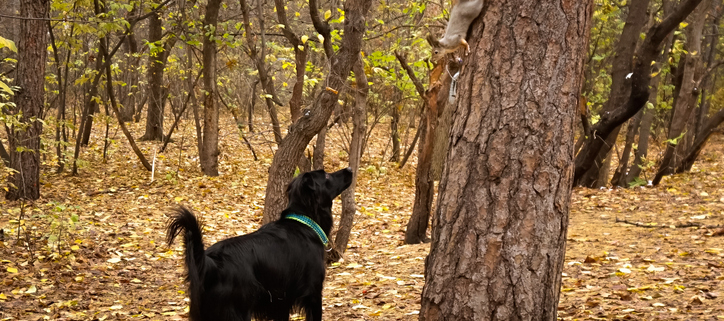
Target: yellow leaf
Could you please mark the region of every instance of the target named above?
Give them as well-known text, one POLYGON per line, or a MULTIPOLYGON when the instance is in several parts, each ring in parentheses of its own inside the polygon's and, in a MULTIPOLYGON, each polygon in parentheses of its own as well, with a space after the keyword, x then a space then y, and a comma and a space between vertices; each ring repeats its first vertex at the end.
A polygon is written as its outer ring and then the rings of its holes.
POLYGON ((28 294, 33 294, 37 292, 37 287, 36 289, 35 285, 32 285, 24 292, 28 294))
POLYGON ((326 10, 328 11, 325 11, 324 15, 324 19, 327 20, 331 17, 331 10, 326 10))
POLYGON ((183 200, 183 197, 175 197, 174 200, 175 202, 179 202, 183 200))
POLYGON ((325 37, 320 34, 318 34, 317 37, 319 39, 320 43, 322 43, 323 44, 325 39, 323 38, 325 37))
POLYGON ((7 272, 12 273, 18 273, 18 270, 16 268, 8 267, 7 270, 7 272))
POLYGON ((71 250, 74 251, 75 251, 79 250, 79 246, 75 245, 73 245, 72 247, 71 245, 71 250))
POLYGON ((7 300, 7 298, 5 294, 4 293, 0 293, 0 300, 7 300))
POLYGON ((306 43, 306 41, 307 41, 309 37, 307 35, 303 35, 301 38, 302 43, 306 43))

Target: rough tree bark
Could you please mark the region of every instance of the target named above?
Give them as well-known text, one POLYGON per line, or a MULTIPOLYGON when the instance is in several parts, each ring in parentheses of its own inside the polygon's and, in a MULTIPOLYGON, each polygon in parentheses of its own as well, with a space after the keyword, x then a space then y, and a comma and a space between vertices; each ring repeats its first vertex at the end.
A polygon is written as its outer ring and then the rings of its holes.
MULTIPOLYGON (((611 85, 608 100, 601 110, 601 114, 606 114, 620 107, 625 101, 630 90, 630 77, 626 76, 632 72, 634 52, 642 30, 647 20, 647 11, 649 0, 632 0, 628 8, 628 13, 622 33, 615 47, 615 55, 612 62, 611 85)), ((608 155, 611 149, 607 148, 600 151, 594 164, 582 178, 579 184, 588 187, 597 188, 606 185, 610 163, 608 155)), ((617 126, 606 140, 606 146, 613 146, 616 142, 621 126, 617 126)))
POLYGON ((44 101, 44 88, 47 51, 47 24, 42 19, 47 17, 51 1, 45 0, 20 0, 20 16, 35 19, 20 20, 19 25, 20 34, 17 46, 18 51, 15 82, 20 89, 16 94, 14 107, 10 107, 7 114, 14 115, 21 113, 19 121, 23 123, 25 127, 11 126, 6 126, 9 144, 10 167, 16 171, 8 177, 9 187, 5 196, 9 200, 26 199, 35 200, 40 197, 39 187, 40 165, 40 136, 42 132, 42 124, 44 101))
POLYGON ((458 83, 458 94, 445 170, 440 184, 437 211, 433 218, 432 246, 426 264, 420 320, 556 320, 565 248, 573 173, 574 132, 594 1, 568 0, 558 1, 515 0, 486 2, 482 15, 472 26, 470 45, 472 53, 465 62, 458 83))
POLYGON ((266 190, 263 224, 276 220, 286 205, 285 189, 292 177, 295 167, 309 142, 326 124, 338 100, 338 93, 345 85, 352 66, 358 58, 362 42, 362 37, 365 31, 365 17, 372 0, 349 0, 344 2, 345 16, 343 37, 339 51, 330 60, 330 70, 325 82, 326 86, 317 96, 309 113, 305 113, 290 128, 275 154, 269 172, 269 179, 266 190))
POLYGON ((212 176, 218 176, 218 157, 219 153, 218 144, 219 118, 219 107, 215 103, 216 79, 216 43, 214 37, 217 24, 219 9, 222 0, 209 0, 205 9, 204 27, 214 31, 204 36, 203 45, 203 80, 205 96, 203 100, 204 106, 204 117, 202 153, 200 157, 201 168, 205 175, 212 176))
POLYGON ((701 42, 704 23, 709 5, 709 0, 704 0, 691 15, 691 21, 690 25, 686 30, 687 41, 685 47, 688 52, 684 66, 681 88, 678 94, 671 121, 668 134, 668 142, 658 170, 652 182, 654 186, 659 184, 664 175, 671 174, 676 164, 683 156, 676 153, 677 146, 672 141, 677 139, 683 132, 690 117, 698 98, 700 92, 696 85, 698 81, 695 75, 700 74, 701 50, 701 42))
POLYGON ((353 130, 350 144, 349 165, 353 172, 353 180, 351 185, 341 194, 342 206, 342 212, 340 218, 339 225, 334 240, 334 249, 340 257, 345 252, 353 224, 356 211, 355 198, 355 191, 357 178, 362 152, 362 142, 366 132, 366 123, 365 119, 366 113, 367 97, 369 88, 364 70, 364 64, 361 55, 358 60, 354 65, 353 69, 357 86, 355 93, 355 103, 352 117, 353 119, 353 130))
POLYGON ((699 4, 703 0, 684 0, 674 12, 658 24, 653 26, 647 31, 644 42, 636 51, 633 71, 631 77, 631 90, 627 102, 609 113, 601 115, 601 119, 592 129, 593 136, 587 138, 582 149, 576 156, 574 178, 574 184, 580 185, 585 174, 595 165, 595 161, 602 149, 610 149, 611 145, 604 144, 615 129, 637 113, 647 103, 649 96, 649 86, 651 75, 651 63, 661 54, 660 49, 663 42, 669 33, 675 29, 699 4))

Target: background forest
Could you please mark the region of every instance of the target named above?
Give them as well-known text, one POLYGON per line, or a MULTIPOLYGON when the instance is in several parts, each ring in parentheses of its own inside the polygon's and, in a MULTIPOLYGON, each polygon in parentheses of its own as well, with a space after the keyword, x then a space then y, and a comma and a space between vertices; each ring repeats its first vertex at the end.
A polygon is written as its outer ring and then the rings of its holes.
MULTIPOLYGON (((339 260, 330 267, 325 288, 325 320, 410 320, 419 318, 425 258, 429 251, 431 217, 435 215, 437 183, 443 176, 455 111, 457 76, 476 55, 461 51, 441 58, 431 55, 451 16, 448 1, 294 0, 162 0, 0 0, 0 117, 5 129, 0 132, 0 175, 5 195, 0 207, 0 319, 183 319, 187 313, 181 246, 169 248, 161 236, 169 206, 183 203, 202 214, 207 245, 232 235, 245 234, 274 219, 285 206, 284 188, 293 174, 314 169, 335 170, 349 165, 356 171, 355 182, 335 208, 334 253, 339 260)), ((718 295, 724 265, 719 227, 723 208, 720 125, 724 120, 724 46, 720 29, 724 5, 721 0, 594 0, 576 116, 574 188, 558 318, 686 318, 694 312, 704 319, 724 316, 724 302, 718 295)))

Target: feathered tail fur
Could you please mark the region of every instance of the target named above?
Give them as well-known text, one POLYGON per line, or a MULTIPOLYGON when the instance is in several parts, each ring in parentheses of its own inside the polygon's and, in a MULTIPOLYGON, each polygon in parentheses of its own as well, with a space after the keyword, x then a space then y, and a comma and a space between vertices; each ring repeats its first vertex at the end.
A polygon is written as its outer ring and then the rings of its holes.
POLYGON ((201 315, 200 306, 201 293, 203 289, 203 276, 206 270, 206 258, 202 236, 201 228, 196 218, 192 212, 184 207, 179 207, 170 218, 167 227, 167 242, 170 246, 176 237, 183 231, 183 239, 185 251, 185 262, 187 269, 187 280, 189 283, 190 313, 190 320, 200 320, 201 315))

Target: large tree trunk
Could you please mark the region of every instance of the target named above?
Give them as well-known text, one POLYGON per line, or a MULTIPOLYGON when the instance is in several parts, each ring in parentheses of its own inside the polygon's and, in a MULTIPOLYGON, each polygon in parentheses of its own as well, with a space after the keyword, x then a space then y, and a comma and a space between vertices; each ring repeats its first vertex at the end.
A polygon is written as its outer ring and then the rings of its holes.
MULTIPOLYGON (((163 122, 164 100, 163 80, 166 52, 157 52, 159 53, 149 55, 148 70, 148 105, 145 132, 140 140, 154 140, 163 141, 163 122)), ((153 14, 149 20, 149 42, 160 42, 163 37, 163 22, 160 17, 160 14, 153 14)))
POLYGON ((470 45, 473 52, 466 61, 457 85, 459 89, 445 169, 440 184, 437 211, 433 219, 432 245, 426 264, 420 320, 556 320, 564 258, 573 172, 574 132, 593 9, 593 1, 570 0, 563 1, 515 0, 486 2, 487 8, 472 26, 470 45))
MULTIPOLYGON (((216 44, 213 33, 205 35, 203 43, 203 78, 205 95, 203 100, 204 104, 204 117, 203 136, 202 153, 200 157, 201 168, 205 175, 212 176, 218 176, 218 157, 219 153, 218 144, 219 118, 219 106, 215 105, 216 87, 216 44)), ((206 6, 204 22, 204 27, 216 31, 219 9, 222 0, 210 0, 206 6)))
POLYGON ((274 156, 269 172, 269 179, 266 192, 263 223, 267 223, 278 219, 281 212, 286 206, 286 186, 292 178, 295 167, 309 142, 326 124, 338 100, 339 92, 346 84, 347 77, 353 64, 358 58, 365 29, 365 17, 372 0, 349 0, 344 2, 345 16, 344 30, 340 49, 330 60, 330 71, 325 82, 326 86, 316 98, 310 111, 302 116, 291 126, 287 135, 282 141, 274 156))
POLYGON ((9 141, 10 168, 16 171, 8 177, 9 187, 6 194, 8 200, 26 199, 37 200, 40 196, 39 190, 40 162, 40 136, 42 132, 42 119, 44 103, 44 94, 45 72, 47 53, 47 25, 43 18, 47 17, 50 2, 46 0, 20 0, 20 16, 35 19, 19 20, 18 61, 16 67, 16 86, 21 88, 16 94, 14 107, 10 109, 8 113, 15 114, 22 113, 20 121, 27 126, 23 128, 15 126, 6 127, 9 141))
POLYGON ((688 53, 684 66, 682 82, 680 90, 677 97, 669 129, 667 146, 659 167, 655 176, 652 182, 653 185, 658 185, 665 174, 666 175, 671 174, 677 162, 681 160, 683 156, 676 153, 677 145, 674 141, 682 134, 689 119, 699 96, 699 89, 696 84, 698 82, 695 76, 700 73, 701 51, 701 42, 704 23, 709 6, 709 0, 704 0, 692 14, 690 26, 686 30, 687 41, 685 46, 688 53))
MULTIPOLYGON (((612 62, 611 85, 608 100, 601 110, 601 114, 607 114, 623 105, 627 97, 630 90, 630 77, 626 76, 632 72, 634 52, 642 30, 647 20, 647 9, 649 0, 633 0, 630 3, 626 20, 622 33, 615 47, 615 55, 612 62)), ((596 188, 606 185, 610 163, 606 161, 610 152, 611 148, 605 148, 600 151, 596 159, 594 164, 585 175, 578 183, 580 185, 596 188)), ((615 145, 621 126, 618 126, 609 136, 606 140, 605 146, 611 146, 615 145)))
POLYGON ((361 55, 353 67, 357 86, 355 93, 355 102, 353 114, 353 130, 350 144, 349 165, 353 172, 353 180, 351 185, 341 194, 342 206, 342 212, 340 218, 339 226, 335 235, 334 244, 334 248, 340 256, 346 250, 354 220, 356 211, 355 198, 355 191, 357 178, 362 152, 362 142, 366 132, 366 122, 365 117, 366 113, 367 97, 369 88, 366 76, 364 70, 364 64, 361 55))
POLYGON ((581 150, 576 156, 576 161, 574 177, 574 184, 580 184, 587 173, 595 164, 595 160, 603 149, 610 150, 611 146, 604 143, 608 138, 619 126, 632 117, 645 105, 649 97, 649 85, 651 77, 651 62, 656 60, 661 54, 661 45, 667 37, 699 4, 703 0, 684 0, 675 11, 658 24, 651 27, 646 33, 645 39, 641 46, 636 51, 633 70, 631 74, 631 91, 625 104, 608 113, 602 114, 601 118, 591 130, 595 134, 587 138, 581 150))

